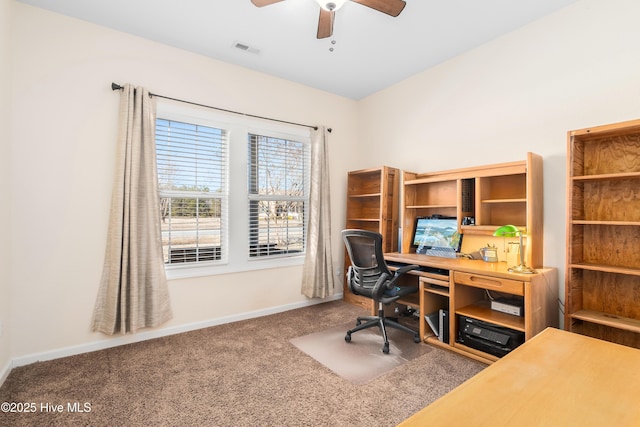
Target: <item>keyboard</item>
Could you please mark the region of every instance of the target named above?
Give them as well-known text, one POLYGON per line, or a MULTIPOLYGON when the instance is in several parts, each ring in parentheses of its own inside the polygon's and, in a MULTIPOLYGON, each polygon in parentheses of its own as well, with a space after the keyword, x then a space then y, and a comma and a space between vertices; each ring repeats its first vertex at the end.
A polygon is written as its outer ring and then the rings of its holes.
POLYGON ((428 272, 445 276, 449 276, 450 272, 449 270, 435 267, 427 266, 419 266, 418 271, 428 272))
POLYGON ((427 249, 426 254, 427 255, 440 257, 447 258, 457 258, 456 253, 454 249, 452 248, 430 248, 432 249, 427 249))

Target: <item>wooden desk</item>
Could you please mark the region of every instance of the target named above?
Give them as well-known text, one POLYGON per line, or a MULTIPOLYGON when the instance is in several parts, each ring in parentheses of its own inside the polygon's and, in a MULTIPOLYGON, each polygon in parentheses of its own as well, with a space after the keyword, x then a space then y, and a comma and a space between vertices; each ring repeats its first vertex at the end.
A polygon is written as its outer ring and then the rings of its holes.
MULTIPOLYGON (((448 258, 411 253, 399 253, 385 253, 384 257, 387 262, 394 262, 439 268, 447 270, 486 275, 503 278, 528 281, 537 275, 510 273, 505 262, 485 262, 481 260, 473 260, 461 257, 455 258, 448 258)), ((539 269, 537 270, 544 271, 549 269, 539 269)))
POLYGON ((457 338, 459 316, 466 316, 524 333, 527 341, 549 326, 557 327, 559 320, 557 270, 552 268, 539 268, 536 274, 524 274, 510 273, 505 262, 491 263, 463 258, 454 259, 416 254, 385 253, 385 261, 394 263, 412 264, 444 270, 444 274, 413 270, 401 278, 399 285, 419 286, 419 293, 412 295, 413 301, 408 299, 398 300, 403 304, 414 305, 422 315, 419 319, 420 337, 425 342, 451 350, 487 363, 498 360, 498 357, 470 347, 459 342, 457 338), (441 309, 449 310, 449 342, 441 342, 424 320, 424 315, 437 312, 441 309), (520 317, 491 310, 488 295, 493 297, 506 296, 520 298, 524 308, 524 315, 520 317))
POLYGON ((640 426, 640 350, 552 328, 548 328, 538 335, 444 396, 400 424, 401 427, 420 426, 546 426, 640 426))

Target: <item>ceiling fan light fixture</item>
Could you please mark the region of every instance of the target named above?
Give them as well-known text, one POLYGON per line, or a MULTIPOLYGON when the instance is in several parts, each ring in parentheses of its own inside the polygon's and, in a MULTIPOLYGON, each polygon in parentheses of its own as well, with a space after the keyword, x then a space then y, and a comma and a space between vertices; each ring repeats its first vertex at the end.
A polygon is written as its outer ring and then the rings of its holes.
POLYGON ((327 11, 335 11, 341 8, 348 0, 315 0, 321 8, 327 11))

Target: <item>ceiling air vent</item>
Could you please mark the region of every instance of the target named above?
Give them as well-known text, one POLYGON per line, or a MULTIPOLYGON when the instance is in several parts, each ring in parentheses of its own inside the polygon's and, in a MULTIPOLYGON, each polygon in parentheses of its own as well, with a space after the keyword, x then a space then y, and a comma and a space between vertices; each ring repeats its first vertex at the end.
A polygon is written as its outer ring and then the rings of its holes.
POLYGON ((235 41, 233 46, 237 49, 245 51, 250 53, 257 54, 261 51, 260 50, 252 47, 244 43, 239 42, 235 41))

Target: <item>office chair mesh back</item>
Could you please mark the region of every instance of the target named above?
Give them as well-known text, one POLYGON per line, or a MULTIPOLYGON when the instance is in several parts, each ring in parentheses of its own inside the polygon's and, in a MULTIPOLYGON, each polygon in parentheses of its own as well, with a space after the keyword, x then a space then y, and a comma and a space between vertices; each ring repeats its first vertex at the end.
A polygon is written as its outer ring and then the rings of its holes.
POLYGON ((391 275, 382 256, 382 238, 380 234, 373 233, 360 234, 353 232, 344 236, 351 261, 351 265, 350 272, 351 276, 349 281, 352 292, 370 297, 377 300, 381 297, 386 288, 382 286, 378 289, 374 289, 381 275, 386 274, 389 278, 391 275))

